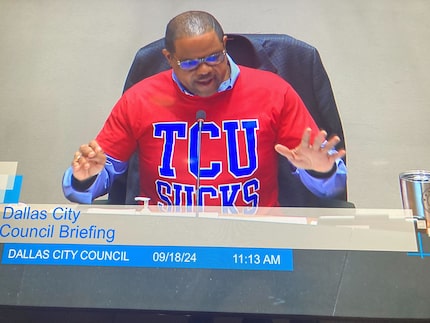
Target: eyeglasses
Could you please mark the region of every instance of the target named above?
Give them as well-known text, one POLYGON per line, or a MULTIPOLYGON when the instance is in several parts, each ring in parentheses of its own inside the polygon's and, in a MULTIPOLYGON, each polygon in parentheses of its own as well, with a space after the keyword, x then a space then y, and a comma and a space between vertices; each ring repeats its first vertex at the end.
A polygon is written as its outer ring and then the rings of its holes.
POLYGON ((215 53, 206 57, 194 59, 179 61, 178 59, 177 63, 179 67, 183 70, 188 71, 192 70, 196 68, 201 64, 204 63, 208 65, 213 66, 217 65, 224 61, 224 60, 226 53, 226 49, 221 52, 215 53))

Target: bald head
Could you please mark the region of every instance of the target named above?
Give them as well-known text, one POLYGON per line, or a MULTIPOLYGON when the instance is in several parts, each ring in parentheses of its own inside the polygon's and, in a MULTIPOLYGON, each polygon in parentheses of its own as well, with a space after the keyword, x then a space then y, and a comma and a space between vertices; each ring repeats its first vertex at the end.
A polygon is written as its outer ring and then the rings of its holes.
POLYGON ((169 52, 174 53, 175 49, 174 44, 177 39, 202 35, 208 32, 215 31, 215 32, 222 43, 224 33, 220 24, 211 14, 201 11, 187 11, 171 19, 166 28, 165 39, 165 47, 169 52))

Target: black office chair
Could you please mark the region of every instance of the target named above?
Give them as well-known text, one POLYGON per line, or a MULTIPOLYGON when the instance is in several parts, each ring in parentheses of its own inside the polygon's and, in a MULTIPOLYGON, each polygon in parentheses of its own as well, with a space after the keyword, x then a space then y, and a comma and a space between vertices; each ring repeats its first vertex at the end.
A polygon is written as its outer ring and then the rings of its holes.
MULTIPOLYGON (((287 35, 275 34, 228 34, 227 51, 237 64, 274 72, 281 76, 292 85, 300 96, 319 127, 327 131, 328 136, 336 134, 342 139, 337 148, 345 148, 345 143, 343 130, 329 79, 317 50, 313 46, 287 35)), ((300 180, 292 175, 290 165, 286 158, 279 156, 279 201, 281 206, 300 207, 352 207, 353 205, 347 202, 346 190, 334 198, 327 199, 316 197, 302 184, 300 180)), ((131 67, 124 86, 124 91, 141 80, 147 77, 170 68, 161 51, 164 47, 164 39, 160 39, 140 49, 137 53, 131 67)), ((115 181, 109 195, 109 204, 135 204, 134 197, 139 195, 139 171, 137 153, 130 160, 128 172, 115 181)))

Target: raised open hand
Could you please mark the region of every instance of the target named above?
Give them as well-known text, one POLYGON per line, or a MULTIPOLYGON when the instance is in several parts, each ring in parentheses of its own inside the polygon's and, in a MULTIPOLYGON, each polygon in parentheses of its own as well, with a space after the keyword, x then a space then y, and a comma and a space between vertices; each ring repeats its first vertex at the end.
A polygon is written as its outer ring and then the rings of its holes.
POLYGON ((298 146, 293 149, 290 149, 285 146, 279 144, 275 145, 275 150, 279 153, 287 158, 295 167, 319 172, 323 173, 328 172, 332 169, 336 159, 341 158, 346 154, 345 150, 333 151, 334 147, 340 142, 340 138, 338 136, 334 136, 327 141, 327 131, 321 130, 314 139, 313 145, 310 141, 312 129, 306 128, 303 134, 301 142, 298 146))

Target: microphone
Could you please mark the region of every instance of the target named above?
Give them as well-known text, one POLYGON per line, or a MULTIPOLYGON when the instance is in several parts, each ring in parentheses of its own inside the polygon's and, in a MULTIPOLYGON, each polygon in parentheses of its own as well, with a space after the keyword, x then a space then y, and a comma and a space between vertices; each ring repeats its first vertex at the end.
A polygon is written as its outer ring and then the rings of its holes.
POLYGON ((204 121, 206 117, 206 112, 202 110, 198 110, 196 114, 196 120, 198 124, 198 128, 197 149, 197 169, 196 190, 196 199, 197 217, 198 215, 198 209, 200 206, 201 201, 200 200, 200 177, 201 165, 200 167, 201 159, 201 141, 202 129, 204 121))

